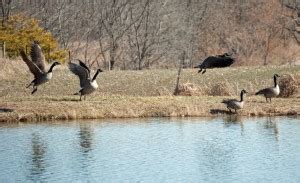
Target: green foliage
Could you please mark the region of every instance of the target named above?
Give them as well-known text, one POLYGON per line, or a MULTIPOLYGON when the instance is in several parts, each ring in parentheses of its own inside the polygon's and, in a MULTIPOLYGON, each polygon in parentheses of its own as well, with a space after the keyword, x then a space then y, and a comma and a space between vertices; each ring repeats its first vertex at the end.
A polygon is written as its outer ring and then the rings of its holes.
POLYGON ((10 17, 8 21, 4 25, 0 25, 0 42, 5 42, 6 46, 6 50, 8 57, 13 58, 17 57, 19 55, 18 50, 21 48, 26 49, 27 46, 27 50, 31 44, 33 40, 39 41, 44 53, 46 60, 53 60, 55 59, 64 62, 65 58, 67 54, 66 50, 61 50, 58 48, 58 44, 56 40, 51 33, 43 29, 39 24, 38 20, 24 16, 20 15, 16 15, 10 17))

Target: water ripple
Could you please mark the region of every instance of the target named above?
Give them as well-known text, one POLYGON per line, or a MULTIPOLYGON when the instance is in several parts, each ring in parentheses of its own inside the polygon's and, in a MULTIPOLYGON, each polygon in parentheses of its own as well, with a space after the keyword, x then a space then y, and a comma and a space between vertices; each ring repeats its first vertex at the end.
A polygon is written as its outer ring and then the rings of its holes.
POLYGON ((165 118, 95 121, 73 122, 13 125, 0 125, 0 182, 30 181, 37 182, 69 182, 73 181, 110 182, 300 182, 299 170, 300 166, 300 118, 245 118, 227 117, 214 119, 194 118, 169 119, 165 118))

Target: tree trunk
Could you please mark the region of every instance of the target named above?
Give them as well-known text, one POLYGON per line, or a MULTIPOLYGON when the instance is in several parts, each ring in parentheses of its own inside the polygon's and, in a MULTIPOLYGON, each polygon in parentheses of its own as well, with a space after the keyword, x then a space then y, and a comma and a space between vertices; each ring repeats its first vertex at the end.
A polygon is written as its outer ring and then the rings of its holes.
POLYGON ((185 50, 182 55, 181 61, 180 62, 178 71, 177 76, 175 89, 173 94, 175 95, 175 96, 179 94, 179 89, 180 77, 181 73, 185 58, 185 53, 186 55, 185 50))

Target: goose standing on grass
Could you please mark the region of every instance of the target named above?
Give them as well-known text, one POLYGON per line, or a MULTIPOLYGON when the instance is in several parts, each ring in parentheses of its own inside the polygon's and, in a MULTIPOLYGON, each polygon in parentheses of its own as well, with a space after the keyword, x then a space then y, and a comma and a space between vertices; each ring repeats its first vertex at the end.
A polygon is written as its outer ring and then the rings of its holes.
POLYGON ((270 102, 271 102, 271 98, 278 96, 280 94, 280 90, 279 86, 277 82, 277 78, 280 77, 278 74, 274 74, 273 79, 274 77, 274 87, 267 88, 260 90, 256 93, 254 94, 257 95, 264 95, 265 99, 266 97, 266 102, 268 102, 267 98, 268 100, 268 97, 270 102))
POLYGON ((235 59, 233 57, 233 53, 231 54, 226 53, 222 55, 211 56, 207 57, 201 64, 193 68, 199 68, 200 70, 199 69, 198 73, 202 72, 203 75, 206 71, 206 69, 218 68, 227 67, 231 65, 235 62, 235 59))
POLYGON ((79 64, 80 65, 70 62, 69 64, 69 68, 71 72, 72 72, 79 77, 80 81, 80 85, 81 89, 76 93, 73 95, 80 95, 80 100, 81 102, 81 97, 92 93, 98 88, 98 85, 96 81, 96 78, 100 72, 104 72, 100 69, 99 68, 91 79, 90 74, 90 69, 80 60, 78 60, 79 64))
POLYGON ((226 99, 221 102, 224 103, 227 107, 228 108, 230 113, 231 113, 231 109, 234 109, 236 114, 237 112, 237 110, 242 109, 244 106, 244 99, 243 97, 245 93, 249 93, 247 91, 243 89, 241 92, 240 97, 241 97, 240 101, 236 99, 226 99))
POLYGON ((29 59, 23 49, 20 49, 20 54, 22 58, 22 59, 27 65, 29 69, 32 73, 34 75, 34 79, 26 88, 33 86, 33 91, 30 93, 33 94, 37 91, 37 88, 38 86, 47 82, 52 78, 52 71, 55 65, 60 65, 60 63, 55 61, 50 67, 51 68, 47 71, 46 72, 45 65, 45 58, 39 45, 37 41, 34 41, 31 46, 30 54, 31 58, 31 60, 29 59))

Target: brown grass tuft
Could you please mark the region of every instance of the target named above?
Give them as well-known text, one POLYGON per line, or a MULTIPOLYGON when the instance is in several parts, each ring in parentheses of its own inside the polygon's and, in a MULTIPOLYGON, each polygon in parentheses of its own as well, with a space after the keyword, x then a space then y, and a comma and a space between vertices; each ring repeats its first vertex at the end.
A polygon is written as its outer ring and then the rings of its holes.
POLYGON ((220 82, 212 86, 211 91, 210 89, 209 95, 214 96, 230 96, 234 94, 233 89, 227 81, 222 81, 224 82, 220 82))
MULTIPOLYGON (((282 97, 286 98, 295 95, 295 94, 297 90, 297 82, 295 78, 292 74, 289 74, 284 76, 280 79, 279 83, 280 89, 281 91, 279 96, 282 97)), ((298 82, 299 84, 299 81, 298 82)))
POLYGON ((194 96, 201 95, 202 93, 202 91, 197 86, 192 83, 187 82, 189 83, 180 84, 179 87, 178 91, 178 95, 185 96, 194 96))

